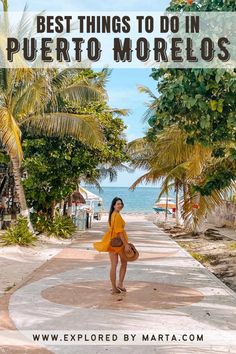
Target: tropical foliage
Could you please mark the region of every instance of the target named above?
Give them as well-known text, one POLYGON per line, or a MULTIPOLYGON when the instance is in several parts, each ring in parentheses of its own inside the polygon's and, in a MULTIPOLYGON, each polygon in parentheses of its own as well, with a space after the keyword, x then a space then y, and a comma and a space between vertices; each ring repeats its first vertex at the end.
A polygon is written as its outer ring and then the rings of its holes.
MULTIPOLYGON (((202 195, 210 195, 212 191, 229 186, 236 177, 236 164, 234 163, 236 154, 236 102, 235 98, 236 92, 236 70, 210 69, 153 69, 151 75, 153 79, 157 81, 157 89, 160 95, 154 98, 151 109, 148 110, 147 117, 151 126, 149 133, 150 137, 157 134, 165 128, 176 124, 187 133, 187 142, 190 143, 198 142, 213 149, 212 155, 219 158, 218 168, 215 167, 213 174, 212 169, 206 174, 199 189, 202 195)), ((191 6, 184 1, 180 1, 176 0, 171 2, 167 10, 172 11, 235 11, 236 7, 235 1, 224 1, 220 0, 210 1, 203 0, 197 2, 193 2, 191 6)))
POLYGON ((42 233, 48 236, 53 236, 59 238, 68 238, 76 231, 76 227, 73 222, 70 216, 61 215, 57 210, 53 219, 48 214, 41 212, 36 212, 31 214, 31 218, 34 229, 38 234, 42 233))
POLYGON ((72 219, 68 216, 62 216, 61 214, 57 213, 56 213, 55 217, 53 221, 54 222, 49 222, 47 232, 49 236, 54 236, 60 238, 68 238, 75 232, 76 228, 77 227, 73 224, 72 219))
MULTIPOLYGON (((128 156, 125 152, 126 142, 123 133, 125 126, 122 120, 119 116, 119 113, 125 114, 125 112, 112 112, 106 104, 98 102, 86 107, 86 111, 95 114, 104 133, 104 143, 99 146, 95 147, 90 146, 72 137, 43 137, 36 133, 25 133, 23 145, 25 156, 25 160, 23 166, 27 173, 27 177, 23 183, 25 188, 28 204, 36 210, 50 213, 50 209, 76 190, 79 182, 84 181, 99 185, 99 181, 103 178, 109 175, 111 179, 115 178, 117 168, 122 168, 122 164, 128 160, 128 156)), ((67 105, 68 110, 72 108, 67 105)), ((77 112, 80 108, 81 107, 77 107, 77 112)))
POLYGON ((136 167, 148 170, 144 175, 137 179, 131 187, 133 189, 142 182, 150 183, 162 182, 162 187, 158 198, 169 193, 170 189, 175 189, 176 193, 177 219, 177 225, 179 221, 179 213, 178 206, 181 205, 186 226, 190 227, 195 231, 208 210, 223 202, 223 192, 216 190, 209 196, 204 196, 200 194, 197 187, 201 182, 205 172, 209 167, 214 167, 216 159, 212 155, 212 150, 198 143, 190 144, 187 143, 187 134, 176 125, 173 126, 166 128, 151 141, 147 137, 135 140, 129 144, 129 152, 132 156, 132 164, 136 167), (179 191, 183 191, 183 200, 179 202, 179 191), (195 208, 196 205, 200 207, 195 208))
MULTIPOLYGON (((183 205, 183 215, 186 221, 194 228, 201 222, 208 211, 223 202, 224 193, 234 186, 236 176, 236 70, 206 69, 153 69, 151 76, 157 83, 158 97, 146 87, 139 87, 140 91, 148 94, 151 99, 145 117, 150 127, 145 138, 134 142, 130 146, 134 166, 148 168, 148 173, 138 179, 132 186, 134 189, 141 181, 152 182, 163 180, 161 195, 168 192, 169 188, 181 188, 184 196, 183 205)), ((188 2, 181 0, 173 0, 167 10, 172 11, 236 11, 235 1, 225 1, 217 0, 209 2, 204 0, 196 2, 188 2)))
POLYGON ((64 98, 70 98, 74 101, 76 100, 82 104, 87 100, 102 95, 102 91, 98 84, 90 81, 83 77, 82 73, 78 70, 72 73, 66 70, 62 72, 51 71, 45 72, 32 71, 19 72, 18 70, 0 69, 0 97, 1 141, 11 159, 20 204, 22 210, 26 210, 27 206, 21 182, 21 178, 20 167, 23 156, 21 141, 21 127, 32 127, 48 135, 71 135, 89 144, 95 145, 102 141, 102 133, 95 116, 82 114, 81 115, 62 112, 58 110, 58 102, 64 98))
POLYGON ((37 238, 33 234, 28 228, 28 223, 27 218, 21 216, 16 220, 15 224, 8 228, 5 233, 1 238, 1 243, 3 246, 14 245, 27 246, 31 246, 35 244, 37 240, 37 238))

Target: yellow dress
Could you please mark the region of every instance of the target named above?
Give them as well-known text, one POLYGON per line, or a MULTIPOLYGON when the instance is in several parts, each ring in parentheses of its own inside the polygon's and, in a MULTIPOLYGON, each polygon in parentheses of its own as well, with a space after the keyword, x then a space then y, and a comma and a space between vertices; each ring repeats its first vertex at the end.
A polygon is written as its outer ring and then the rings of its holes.
POLYGON ((128 236, 125 230, 124 231, 125 223, 119 212, 114 211, 112 214, 111 221, 111 227, 109 224, 109 228, 108 230, 104 235, 101 241, 93 243, 93 246, 97 251, 102 252, 110 252, 119 253, 123 247, 123 245, 119 247, 113 247, 110 245, 111 235, 112 232, 112 238, 116 236, 116 234, 122 232, 127 241, 128 241, 128 236))

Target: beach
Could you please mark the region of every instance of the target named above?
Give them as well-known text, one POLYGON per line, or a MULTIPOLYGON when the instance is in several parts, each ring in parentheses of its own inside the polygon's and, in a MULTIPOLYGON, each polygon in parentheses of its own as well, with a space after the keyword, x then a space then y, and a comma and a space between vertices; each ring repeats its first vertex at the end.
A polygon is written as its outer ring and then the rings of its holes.
MULTIPOLYGON (((124 203, 124 208, 121 213, 145 213, 145 214, 153 212, 153 207, 158 197, 161 190, 159 187, 138 187, 134 190, 130 190, 129 187, 103 187, 100 191, 96 188, 89 186, 87 189, 93 193, 102 197, 104 210, 105 212, 109 212, 111 202, 114 197, 121 197, 124 203)), ((174 197, 174 191, 168 196, 170 197, 174 197)))

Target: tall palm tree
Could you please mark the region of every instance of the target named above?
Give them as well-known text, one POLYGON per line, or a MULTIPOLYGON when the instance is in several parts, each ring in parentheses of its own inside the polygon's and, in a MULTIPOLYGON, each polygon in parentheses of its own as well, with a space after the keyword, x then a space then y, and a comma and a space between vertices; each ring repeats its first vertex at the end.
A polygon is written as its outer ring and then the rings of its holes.
MULTIPOLYGON (((129 152, 132 157, 132 165, 137 168, 144 168, 149 171, 140 177, 132 184, 131 189, 133 189, 142 182, 151 183, 155 183, 158 181, 162 181, 161 191, 159 197, 169 192, 170 189, 177 186, 178 190, 181 186, 185 195, 181 201, 182 209, 182 215, 184 218, 186 226, 192 227, 194 234, 207 212, 224 201, 223 191, 216 190, 209 196, 203 196, 192 187, 201 183, 204 177, 204 170, 215 165, 215 159, 211 156, 212 150, 196 143, 192 145, 187 144, 186 140, 187 136, 185 132, 181 131, 176 125, 165 129, 162 133, 158 134, 155 140, 151 142, 144 138, 135 140, 129 144, 129 152)), ((178 196, 175 204, 178 206, 178 196)))
MULTIPOLYGON (((43 132, 48 135, 71 135, 91 145, 97 144, 102 142, 102 132, 96 118, 92 115, 87 115, 69 114, 62 108, 64 100, 76 101, 79 105, 84 105, 91 100, 96 99, 105 99, 106 93, 103 84, 110 71, 104 69, 99 79, 91 79, 83 75, 84 69, 47 70, 45 69, 10 69, 0 68, 0 136, 1 142, 9 156, 12 164, 17 196, 18 196, 21 213, 28 217, 28 210, 23 187, 21 181, 21 164, 23 157, 21 142, 21 127, 23 126, 34 128, 43 132)), ((28 23, 24 13, 17 29, 19 34, 28 30, 28 23)), ((8 7, 7 0, 1 0, 3 4, 3 10, 7 11, 8 7)))
POLYGON ((65 99, 76 100, 82 104, 94 97, 103 94, 90 82, 83 82, 83 79, 77 77, 79 72, 74 72, 74 77, 68 69, 64 72, 46 71, 20 72, 13 69, 0 69, 0 110, 1 128, 0 137, 3 144, 11 159, 17 192, 21 209, 22 211, 27 210, 26 202, 21 181, 21 176, 20 167, 23 156, 21 144, 21 126, 34 128, 43 132, 47 135, 71 135, 91 145, 96 144, 102 140, 102 134, 95 116, 71 114, 59 111, 59 101, 65 99), (63 81, 62 76, 66 78, 67 75, 71 78, 63 81))

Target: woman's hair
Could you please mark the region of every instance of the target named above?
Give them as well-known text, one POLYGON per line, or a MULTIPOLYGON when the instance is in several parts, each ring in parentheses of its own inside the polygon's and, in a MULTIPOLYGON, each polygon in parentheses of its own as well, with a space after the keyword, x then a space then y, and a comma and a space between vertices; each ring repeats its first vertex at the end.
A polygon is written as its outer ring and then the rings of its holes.
POLYGON ((111 220, 112 214, 114 210, 114 207, 117 201, 121 201, 123 207, 124 205, 123 200, 121 198, 117 197, 116 197, 112 200, 109 214, 109 225, 111 225, 111 220))

